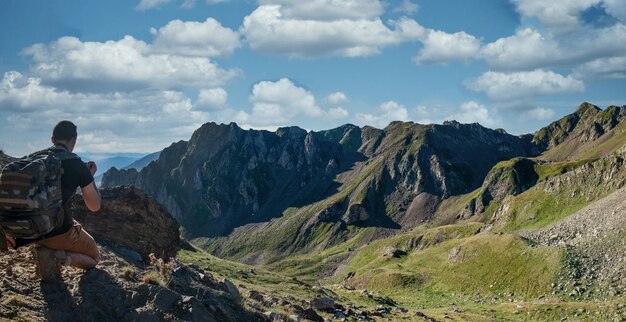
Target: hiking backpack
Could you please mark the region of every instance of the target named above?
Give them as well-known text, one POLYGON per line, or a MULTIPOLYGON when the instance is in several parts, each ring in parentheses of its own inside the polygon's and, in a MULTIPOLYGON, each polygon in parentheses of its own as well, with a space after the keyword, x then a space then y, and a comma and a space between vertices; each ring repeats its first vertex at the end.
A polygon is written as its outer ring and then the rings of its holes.
POLYGON ((78 156, 68 151, 54 147, 47 150, 35 153, 6 165, 0 173, 0 227, 6 234, 16 238, 29 239, 36 239, 50 232, 63 224, 65 217, 65 211, 62 199, 61 177, 63 173, 62 161, 77 158, 78 156))

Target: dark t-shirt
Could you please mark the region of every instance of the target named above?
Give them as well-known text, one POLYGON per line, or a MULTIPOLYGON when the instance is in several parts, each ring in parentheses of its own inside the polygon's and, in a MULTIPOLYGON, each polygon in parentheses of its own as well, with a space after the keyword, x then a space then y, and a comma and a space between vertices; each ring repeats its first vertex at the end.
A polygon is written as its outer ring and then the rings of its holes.
POLYGON ((73 208, 73 198, 78 187, 82 188, 92 183, 94 179, 90 171, 84 162, 80 159, 70 159, 62 161, 62 167, 64 171, 61 180, 63 205, 67 211, 63 225, 55 229, 44 237, 47 238, 67 232, 73 226, 73 218, 71 209, 73 208))
POLYGON ((63 174, 61 178, 62 194, 62 200, 66 213, 64 220, 63 225, 54 229, 49 233, 38 239, 17 239, 16 243, 18 247, 40 240, 48 238, 65 233, 73 226, 73 216, 72 212, 74 196, 78 187, 82 188, 92 183, 94 179, 90 171, 84 162, 79 158, 62 160, 63 174))

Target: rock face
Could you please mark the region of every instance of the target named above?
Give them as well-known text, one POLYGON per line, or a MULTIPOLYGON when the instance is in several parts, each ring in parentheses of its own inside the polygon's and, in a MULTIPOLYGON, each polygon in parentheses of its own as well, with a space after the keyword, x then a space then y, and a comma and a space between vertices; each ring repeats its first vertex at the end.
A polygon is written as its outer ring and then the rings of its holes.
POLYGON ((137 188, 133 187, 118 187, 114 188, 101 190, 102 202, 101 209, 96 213, 91 213, 86 207, 82 199, 78 194, 75 202, 76 208, 74 216, 88 232, 98 240, 103 240, 113 242, 118 245, 135 250, 147 261, 149 253, 154 253, 157 257, 167 259, 171 257, 175 257, 181 243, 178 223, 156 201, 137 188))
POLYGON ((479 191, 478 196, 472 198, 463 211, 459 214, 459 218, 466 218, 483 213, 492 201, 497 202, 502 200, 508 196, 515 196, 527 190, 535 185, 538 180, 538 175, 534 169, 535 161, 524 158, 517 158, 497 164, 489 173, 479 191))

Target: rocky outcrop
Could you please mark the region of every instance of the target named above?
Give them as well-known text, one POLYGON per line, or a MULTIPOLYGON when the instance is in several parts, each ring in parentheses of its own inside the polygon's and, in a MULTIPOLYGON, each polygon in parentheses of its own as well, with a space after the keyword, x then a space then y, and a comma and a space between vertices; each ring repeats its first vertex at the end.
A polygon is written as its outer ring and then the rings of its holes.
POLYGON ((77 194, 76 207, 74 217, 96 240, 110 241, 120 246, 137 251, 146 262, 149 258, 149 254, 153 253, 159 258, 167 259, 171 257, 175 257, 181 243, 179 225, 156 200, 135 187, 117 187, 115 188, 101 190, 102 201, 101 210, 94 214, 87 209, 81 196, 77 194))
POLYGON ((476 197, 472 198, 462 211, 457 217, 459 219, 465 219, 484 212, 491 202, 497 202, 501 201, 508 196, 515 196, 529 189, 535 185, 539 178, 538 174, 534 170, 535 161, 524 158, 517 158, 497 164, 488 174, 476 197))
POLYGON ((115 166, 106 171, 106 176, 103 176, 101 183, 102 187, 113 187, 132 184, 136 183, 138 176, 139 172, 135 168, 131 168, 126 170, 118 170, 115 166))

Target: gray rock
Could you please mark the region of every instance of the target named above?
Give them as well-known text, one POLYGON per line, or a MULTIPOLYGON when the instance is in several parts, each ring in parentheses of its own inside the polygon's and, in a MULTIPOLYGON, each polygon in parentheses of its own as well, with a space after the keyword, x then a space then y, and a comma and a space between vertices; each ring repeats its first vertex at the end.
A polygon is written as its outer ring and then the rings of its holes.
POLYGON ((156 294, 154 298, 151 302, 154 306, 164 311, 169 311, 177 305, 183 300, 181 295, 166 288, 161 288, 161 290, 156 294))
POLYGON ((309 303, 312 308, 316 310, 320 310, 324 311, 331 310, 335 308, 335 302, 333 299, 326 297, 317 297, 313 299, 309 303))
POLYGON ((240 293, 238 288, 229 280, 224 278, 223 282, 224 286, 225 286, 227 291, 233 300, 237 301, 241 301, 242 299, 241 293, 240 293))

